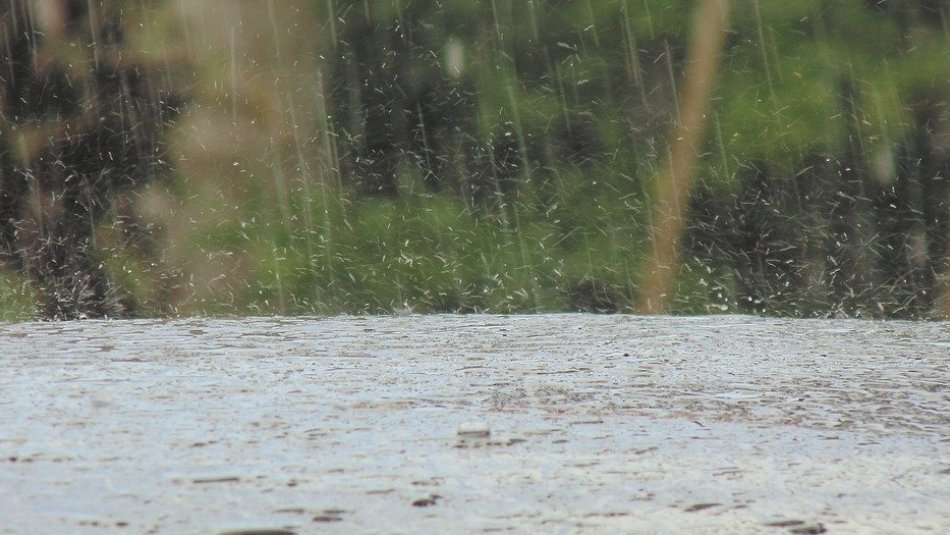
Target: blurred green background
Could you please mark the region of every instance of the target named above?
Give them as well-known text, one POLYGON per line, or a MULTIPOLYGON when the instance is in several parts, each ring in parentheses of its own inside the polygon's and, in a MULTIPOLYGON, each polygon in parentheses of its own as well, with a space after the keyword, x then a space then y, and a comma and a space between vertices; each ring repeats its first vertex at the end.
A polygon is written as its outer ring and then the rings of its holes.
MULTIPOLYGON (((642 277, 654 182, 665 164, 695 2, 675 0, 536 0, 350 1, 346 0, 197 2, 124 2, 129 48, 160 66, 161 79, 183 95, 185 104, 167 134, 174 173, 116 197, 95 238, 100 257, 117 288, 137 302, 140 315, 446 312, 632 311, 642 277)), ((670 312, 677 313, 760 313, 777 315, 936 318, 950 314, 948 243, 950 152, 950 9, 941 0, 734 0, 719 81, 712 103, 670 312)), ((0 319, 23 319, 33 315, 34 293, 14 269, 0 275, 0 319)))

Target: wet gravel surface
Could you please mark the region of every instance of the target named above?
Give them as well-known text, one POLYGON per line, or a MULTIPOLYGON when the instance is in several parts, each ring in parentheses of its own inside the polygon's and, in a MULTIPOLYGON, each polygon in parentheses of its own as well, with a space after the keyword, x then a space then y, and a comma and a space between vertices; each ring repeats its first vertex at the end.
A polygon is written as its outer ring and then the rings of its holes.
POLYGON ((735 316, 686 318, 574 315, 206 319, 0 324, 0 534, 133 533, 189 534, 380 533, 950 533, 950 324, 829 320, 780 320, 735 316))

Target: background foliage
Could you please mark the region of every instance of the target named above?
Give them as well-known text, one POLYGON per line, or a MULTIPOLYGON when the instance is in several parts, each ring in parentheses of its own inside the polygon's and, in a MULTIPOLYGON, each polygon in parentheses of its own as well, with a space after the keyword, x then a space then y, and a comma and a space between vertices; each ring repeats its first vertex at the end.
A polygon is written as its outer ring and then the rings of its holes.
MULTIPOLYGON (((680 0, 491 0, 395 1, 318 0, 195 6, 173 2, 129 3, 123 18, 137 23, 136 46, 166 67, 163 79, 186 101, 169 137, 175 175, 139 188, 100 222, 95 242, 116 289, 135 298, 144 314, 240 313, 517 312, 569 310, 629 311, 639 291, 654 180, 666 162, 669 126, 674 119, 693 3, 680 0)), ((947 8, 939 0, 735 0, 721 78, 702 155, 672 311, 677 313, 750 312, 797 316, 849 315, 918 318, 947 315, 950 172, 950 49, 947 8)), ((13 268, 0 281, 6 318, 28 316, 32 299, 13 268)))

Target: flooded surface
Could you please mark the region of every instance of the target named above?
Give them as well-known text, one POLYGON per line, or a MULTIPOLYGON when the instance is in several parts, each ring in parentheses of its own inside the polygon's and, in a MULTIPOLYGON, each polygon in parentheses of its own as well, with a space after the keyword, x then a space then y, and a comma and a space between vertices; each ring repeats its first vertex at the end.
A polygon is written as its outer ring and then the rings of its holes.
POLYGON ((686 318, 572 315, 534 316, 423 316, 0 324, 0 520, 0 533, 444 533, 448 532, 585 533, 945 533, 950 531, 950 326, 940 323, 778 320, 731 316, 686 318))

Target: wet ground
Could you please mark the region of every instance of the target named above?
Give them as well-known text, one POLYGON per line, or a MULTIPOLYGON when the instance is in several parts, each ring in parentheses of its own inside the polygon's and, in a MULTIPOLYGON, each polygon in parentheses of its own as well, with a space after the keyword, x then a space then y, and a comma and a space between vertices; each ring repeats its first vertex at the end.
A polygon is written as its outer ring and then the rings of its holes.
POLYGON ((0 534, 457 533, 950 533, 950 324, 824 320, 778 320, 731 316, 685 318, 573 315, 533 316, 416 316, 0 324, 0 534))

